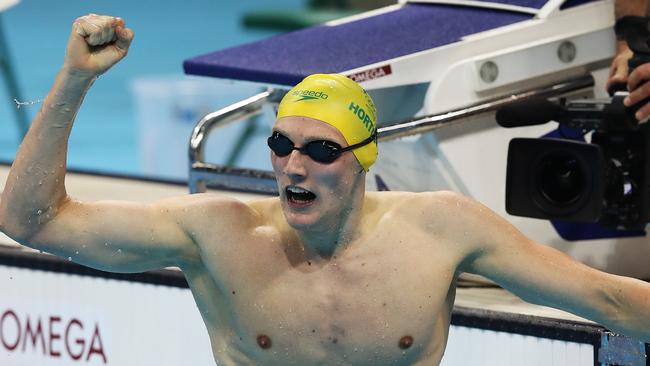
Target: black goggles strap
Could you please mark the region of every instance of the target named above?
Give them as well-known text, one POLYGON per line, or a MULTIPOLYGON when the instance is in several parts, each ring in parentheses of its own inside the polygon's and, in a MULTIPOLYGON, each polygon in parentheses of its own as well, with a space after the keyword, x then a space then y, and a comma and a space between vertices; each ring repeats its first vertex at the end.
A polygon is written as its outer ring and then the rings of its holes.
POLYGON ((375 129, 373 133, 366 139, 356 144, 351 145, 341 149, 340 152, 343 152, 355 149, 361 147, 370 143, 377 140, 377 129, 375 129))

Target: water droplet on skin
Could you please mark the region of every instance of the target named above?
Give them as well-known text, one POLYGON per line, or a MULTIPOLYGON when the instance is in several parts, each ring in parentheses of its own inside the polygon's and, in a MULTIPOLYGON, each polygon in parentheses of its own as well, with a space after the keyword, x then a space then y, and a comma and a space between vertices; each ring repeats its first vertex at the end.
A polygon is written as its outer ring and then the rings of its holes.
POLYGON ((72 261, 72 257, 68 257, 67 259, 68 261, 72 261))
POLYGON ((75 251, 75 254, 78 255, 79 253, 79 251, 75 251))
POLYGON ((119 249, 116 251, 121 254, 123 252, 121 251, 123 250, 119 249))
POLYGON ((43 181, 41 180, 39 180, 38 184, 41 185, 43 184, 43 181))
POLYGON ((40 216, 43 212, 40 208, 36 213, 36 214, 40 216))

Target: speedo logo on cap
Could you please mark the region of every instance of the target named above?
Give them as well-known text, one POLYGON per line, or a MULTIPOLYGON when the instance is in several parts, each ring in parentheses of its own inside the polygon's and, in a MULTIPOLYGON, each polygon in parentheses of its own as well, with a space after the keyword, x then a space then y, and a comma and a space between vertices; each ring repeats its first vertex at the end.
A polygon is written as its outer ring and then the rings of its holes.
POLYGON ((305 90, 296 90, 291 94, 297 97, 301 97, 300 99, 293 101, 296 102, 307 100, 323 99, 324 100, 328 98, 327 94, 321 91, 305 90))
POLYGON ((367 130, 372 133, 373 129, 372 122, 367 112, 362 108, 358 105, 353 102, 351 102, 349 106, 349 110, 353 112, 353 113, 357 118, 363 122, 367 130))

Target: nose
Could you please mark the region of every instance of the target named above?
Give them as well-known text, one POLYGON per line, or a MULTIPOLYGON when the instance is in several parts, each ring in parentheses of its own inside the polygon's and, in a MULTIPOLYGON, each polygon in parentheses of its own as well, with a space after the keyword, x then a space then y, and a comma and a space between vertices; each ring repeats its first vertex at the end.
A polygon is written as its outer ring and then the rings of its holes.
POLYGON ((306 176, 305 159, 309 158, 297 150, 293 150, 287 158, 287 160, 283 170, 285 174, 289 176, 292 179, 301 179, 306 176))

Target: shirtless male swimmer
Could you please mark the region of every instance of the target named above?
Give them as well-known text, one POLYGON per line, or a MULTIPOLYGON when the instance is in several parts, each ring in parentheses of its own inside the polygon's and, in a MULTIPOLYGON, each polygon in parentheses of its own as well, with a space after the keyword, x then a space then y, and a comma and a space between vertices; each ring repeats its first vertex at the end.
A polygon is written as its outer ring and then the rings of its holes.
POLYGON ((139 272, 177 265, 184 272, 208 331, 215 360, 219 365, 373 365, 437 365, 443 357, 455 293, 455 282, 462 271, 485 275, 529 302, 562 308, 645 342, 650 341, 650 285, 638 280, 607 274, 588 267, 551 248, 533 242, 488 208, 456 193, 365 192, 365 172, 376 156, 374 104, 357 84, 339 75, 315 75, 306 79, 284 97, 269 145, 281 196, 245 202, 210 194, 187 195, 150 204, 119 202, 78 202, 68 196, 64 186, 67 142, 76 112, 93 81, 126 55, 134 33, 117 17, 88 15, 74 21, 62 69, 17 154, 2 196, 0 215, 1 231, 27 246, 55 254, 97 269, 116 272, 139 272), (329 154, 337 144, 343 147, 359 143, 360 147, 343 152, 333 160, 329 154))

